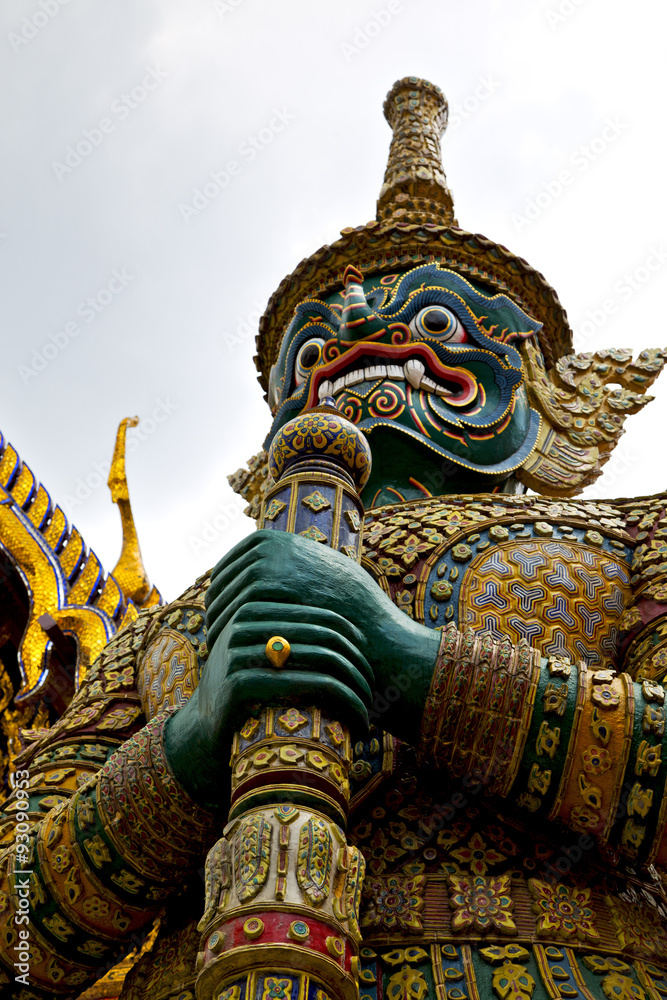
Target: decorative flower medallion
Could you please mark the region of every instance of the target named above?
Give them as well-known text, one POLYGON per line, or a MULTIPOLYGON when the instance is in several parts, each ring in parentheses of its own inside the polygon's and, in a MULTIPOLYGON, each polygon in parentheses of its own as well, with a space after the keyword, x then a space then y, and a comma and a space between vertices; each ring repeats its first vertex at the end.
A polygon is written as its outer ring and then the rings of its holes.
POLYGON ((510 895, 510 875, 495 878, 478 875, 473 877, 457 876, 450 876, 450 906, 456 911, 452 921, 452 926, 455 931, 462 931, 471 927, 482 933, 494 928, 506 934, 515 934, 517 929, 511 914, 514 905, 510 895))
POLYGON ((540 936, 555 936, 566 940, 576 937, 582 940, 599 940, 599 934, 594 923, 595 915, 589 905, 591 892, 587 889, 570 888, 562 884, 553 885, 536 879, 529 879, 528 886, 535 900, 533 908, 538 917, 537 922, 537 931, 540 936))
POLYGON ((367 927, 382 926, 390 930, 422 931, 422 920, 420 914, 424 904, 423 896, 426 882, 426 876, 416 876, 408 879, 402 879, 397 877, 371 878, 364 883, 364 893, 367 899, 367 904, 361 925, 367 927))

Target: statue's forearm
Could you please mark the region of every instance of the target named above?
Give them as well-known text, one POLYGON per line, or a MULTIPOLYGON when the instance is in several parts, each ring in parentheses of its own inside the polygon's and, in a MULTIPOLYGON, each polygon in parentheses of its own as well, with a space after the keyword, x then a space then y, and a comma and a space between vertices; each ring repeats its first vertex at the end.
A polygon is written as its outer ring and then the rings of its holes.
POLYGON ((123 745, 73 797, 56 808, 6 852, 2 871, 4 908, 0 916, 0 937, 3 961, 14 979, 14 947, 23 937, 19 931, 28 931, 31 949, 30 982, 54 993, 97 979, 100 967, 108 965, 122 943, 147 923, 200 860, 216 835, 215 817, 195 805, 180 788, 169 769, 162 746, 162 730, 166 716, 158 716, 123 745), (29 913, 25 893, 17 891, 25 884, 29 889, 29 913))
POLYGON ((458 776, 471 775, 491 792, 501 794, 532 815, 534 821, 559 820, 577 831, 585 832, 636 860, 665 862, 664 832, 667 819, 664 794, 665 772, 661 753, 664 731, 664 691, 652 682, 636 683, 627 675, 608 670, 595 670, 559 657, 541 658, 531 647, 496 641, 488 635, 459 631, 452 625, 444 634, 437 666, 427 702, 422 733, 421 754, 458 776))

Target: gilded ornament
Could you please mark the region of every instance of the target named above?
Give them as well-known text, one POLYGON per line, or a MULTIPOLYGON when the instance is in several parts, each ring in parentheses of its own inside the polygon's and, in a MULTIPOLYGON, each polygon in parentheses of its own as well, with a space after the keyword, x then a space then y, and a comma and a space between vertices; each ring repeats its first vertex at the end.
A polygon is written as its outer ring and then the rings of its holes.
POLYGON ((273 636, 267 642, 265 650, 266 655, 274 669, 281 669, 285 664, 290 655, 291 649, 289 642, 281 636, 273 636))
POLYGON ((308 718, 301 713, 294 707, 288 709, 278 717, 278 721, 283 728, 290 732, 294 732, 295 730, 300 728, 308 722, 308 718))
POLYGON ((594 810, 598 810, 602 809, 603 797, 602 789, 593 783, 588 779, 583 771, 579 772, 577 783, 580 793, 587 806, 594 810))
POLYGON ((565 678, 569 678, 572 670, 572 665, 569 659, 556 656, 549 656, 547 662, 548 669, 551 676, 557 676, 565 678))
POLYGON ((285 508, 287 505, 283 502, 273 498, 265 510, 265 520, 274 521, 285 508))
POLYGON ((627 804, 627 811, 630 816, 637 815, 645 819, 652 807, 653 797, 653 791, 642 786, 636 782, 632 787, 629 794, 627 804))
POLYGON ((613 708, 619 705, 620 699, 620 693, 613 688, 611 684, 603 683, 594 686, 592 689, 592 697, 595 702, 603 708, 613 708))
POLYGON ((645 837, 646 831, 644 827, 638 824, 633 819, 627 819, 621 832, 621 841, 627 853, 634 857, 637 854, 645 837))
POLYGON ((539 755, 546 754, 553 759, 560 743, 560 728, 556 727, 552 728, 546 721, 542 721, 535 743, 535 752, 539 755))
POLYGON ((649 702, 654 702, 660 704, 664 704, 665 698, 665 690, 661 685, 649 680, 644 680, 642 684, 642 690, 645 700, 649 702))
POLYGON ((597 740, 605 746, 609 743, 612 731, 610 726, 603 716, 600 715, 598 709, 594 707, 591 717, 590 728, 593 735, 597 740))
POLYGON ((329 895, 333 853, 333 841, 327 824, 323 819, 311 818, 300 829, 297 859, 297 883, 309 902, 314 906, 322 905, 329 895))
POLYGON ((386 994, 389 1000, 422 1000, 428 994, 428 985, 422 972, 405 964, 400 971, 391 975, 386 988, 386 994))
POLYGON ((291 923, 288 930, 288 935, 292 940, 301 941, 307 940, 310 935, 310 929, 307 923, 301 920, 298 920, 291 923))
POLYGON ((260 725, 260 721, 258 719, 250 717, 239 731, 244 740, 250 740, 256 732, 260 725))
POLYGON ((234 841, 234 859, 236 890, 239 902, 247 902, 259 892, 266 880, 269 868, 272 830, 270 825, 260 813, 243 820, 234 841))
POLYGON ((665 723, 665 712, 664 708, 653 705, 647 705, 644 709, 642 719, 642 731, 647 734, 652 734, 657 737, 662 737, 664 733, 665 723))
POLYGON ((528 882, 529 889, 534 898, 533 909, 537 916, 537 931, 540 936, 556 936, 566 940, 577 938, 584 940, 599 940, 599 933, 595 926, 595 915, 590 905, 591 889, 570 888, 563 884, 551 884, 531 877, 528 882))
POLYGON ((543 710, 545 714, 555 714, 563 717, 567 706, 568 690, 568 684, 557 685, 555 684, 548 684, 545 689, 543 697, 543 710))
POLYGON ((318 528, 312 525, 305 530, 299 532, 299 535, 305 538, 321 543, 328 543, 329 540, 327 535, 318 528))
POLYGON ((383 927, 390 931, 397 930, 405 930, 409 932, 416 932, 422 930, 421 912, 424 905, 425 876, 418 875, 411 878, 400 878, 396 876, 367 878, 364 883, 364 895, 366 902, 361 923, 362 927, 383 927))
POLYGON ((510 892, 510 875, 486 878, 481 875, 468 877, 462 876, 449 876, 450 905, 455 912, 452 921, 452 929, 457 932, 472 928, 481 933, 494 929, 509 935, 516 934, 517 930, 512 914, 514 906, 510 892))
POLYGON ((331 507, 331 502, 318 490, 316 490, 301 500, 302 505, 306 506, 311 510, 316 513, 320 511, 331 507))
POLYGON ((582 759, 586 773, 596 775, 601 775, 607 772, 612 765, 610 754, 606 749, 592 745, 582 751, 582 759))
POLYGON ((527 782, 528 791, 542 796, 546 794, 550 785, 552 776, 552 771, 547 769, 543 769, 535 762, 531 767, 527 782))
POLYGON ((265 927, 264 923, 260 918, 253 917, 245 921, 243 925, 243 932, 246 938, 250 940, 254 940, 258 938, 263 934, 265 927))
POLYGON ((639 776, 647 774, 655 778, 662 764, 662 745, 652 746, 646 740, 642 740, 638 747, 635 765, 635 773, 639 776))

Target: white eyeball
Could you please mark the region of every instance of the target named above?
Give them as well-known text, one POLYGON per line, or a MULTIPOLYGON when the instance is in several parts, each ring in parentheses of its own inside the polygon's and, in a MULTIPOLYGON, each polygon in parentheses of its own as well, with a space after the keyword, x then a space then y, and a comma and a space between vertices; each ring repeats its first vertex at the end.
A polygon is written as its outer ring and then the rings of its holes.
POLYGON ((457 316, 450 310, 440 305, 431 305, 422 309, 412 320, 409 325, 416 339, 428 337, 446 342, 460 343, 467 341, 467 335, 457 316))

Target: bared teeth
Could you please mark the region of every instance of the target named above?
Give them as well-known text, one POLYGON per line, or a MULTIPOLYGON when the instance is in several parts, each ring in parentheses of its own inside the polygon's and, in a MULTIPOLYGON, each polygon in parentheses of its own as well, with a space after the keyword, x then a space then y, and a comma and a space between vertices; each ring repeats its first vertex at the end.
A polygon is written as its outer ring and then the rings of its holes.
POLYGON ((320 385, 318 391, 318 399, 321 400, 325 397, 333 396, 334 391, 334 387, 332 381, 324 380, 320 385))
POLYGON ((387 377, 391 379, 398 380, 403 380, 404 376, 404 371, 400 366, 396 365, 387 365, 387 377))
POLYGON ((409 359, 404 365, 403 371, 406 379, 414 389, 419 389, 421 381, 426 371, 424 364, 416 359, 409 359))
POLYGON ((436 392, 438 387, 436 383, 432 380, 428 378, 423 377, 420 384, 420 387, 429 391, 430 392, 436 392))

